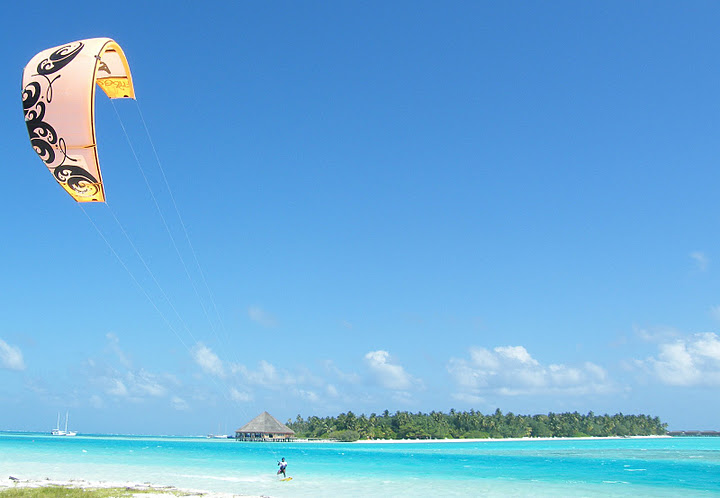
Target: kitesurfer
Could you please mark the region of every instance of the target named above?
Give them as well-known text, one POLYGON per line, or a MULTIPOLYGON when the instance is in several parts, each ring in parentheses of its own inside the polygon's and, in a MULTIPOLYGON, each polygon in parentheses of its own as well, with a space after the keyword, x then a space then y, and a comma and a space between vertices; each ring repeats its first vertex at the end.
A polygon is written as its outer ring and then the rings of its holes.
POLYGON ((282 474, 285 479, 286 475, 286 469, 288 464, 285 459, 284 456, 277 464, 281 467, 280 468, 277 473, 277 475, 282 474))

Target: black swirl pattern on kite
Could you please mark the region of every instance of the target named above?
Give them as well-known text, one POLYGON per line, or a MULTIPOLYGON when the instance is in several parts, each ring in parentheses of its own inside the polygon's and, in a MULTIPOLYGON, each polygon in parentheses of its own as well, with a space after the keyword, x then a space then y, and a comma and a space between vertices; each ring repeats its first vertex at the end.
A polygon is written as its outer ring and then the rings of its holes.
POLYGON ((35 106, 40 99, 41 95, 41 85, 36 82, 29 82, 23 90, 23 108, 26 112, 34 106, 35 106))
POLYGON ((26 126, 32 146, 36 152, 46 164, 51 164, 55 159, 56 155, 53 147, 58 143, 58 137, 54 128, 44 120, 46 105, 42 99, 41 86, 38 82, 30 82, 26 86, 23 92, 23 104, 26 126))
POLYGON ((32 147, 41 159, 50 167, 60 155, 62 159, 59 165, 53 169, 53 174, 58 182, 65 184, 80 196, 91 196, 97 194, 99 190, 98 183, 91 173, 81 167, 65 163, 78 161, 67 155, 65 140, 59 136, 53 126, 45 120, 46 105, 52 102, 52 84, 61 77, 60 73, 51 79, 49 75, 56 73, 71 63, 84 47, 83 42, 76 42, 60 47, 38 64, 36 77, 41 77, 48 83, 44 93, 42 84, 38 81, 30 81, 23 90, 23 108, 27 128, 32 147))
POLYGON ((54 169, 53 173, 56 179, 61 183, 65 183, 74 191, 79 195, 86 197, 93 196, 99 192, 98 181, 86 170, 78 166, 66 165, 61 165, 54 169))
POLYGON ((45 76, 57 72, 67 65, 77 56, 84 46, 83 42, 76 42, 60 47, 47 58, 40 62, 37 67, 37 74, 45 76))

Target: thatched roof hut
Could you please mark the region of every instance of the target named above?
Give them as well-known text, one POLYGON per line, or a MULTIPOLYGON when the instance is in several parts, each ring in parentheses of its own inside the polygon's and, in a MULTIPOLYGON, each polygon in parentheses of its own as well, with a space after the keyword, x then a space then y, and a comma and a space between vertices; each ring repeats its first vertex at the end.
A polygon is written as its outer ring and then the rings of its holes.
POLYGON ((265 411, 240 428, 235 431, 235 436, 236 440, 245 441, 289 441, 294 439, 294 431, 280 422, 267 412, 265 411))

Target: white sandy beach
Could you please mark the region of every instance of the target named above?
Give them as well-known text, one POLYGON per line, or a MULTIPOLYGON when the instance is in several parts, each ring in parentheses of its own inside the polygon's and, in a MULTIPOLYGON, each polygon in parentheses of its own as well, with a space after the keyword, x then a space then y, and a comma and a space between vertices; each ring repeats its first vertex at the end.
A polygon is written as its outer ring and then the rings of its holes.
POLYGON ((268 498, 260 495, 246 495, 186 489, 149 483, 118 482, 104 481, 90 481, 78 479, 68 480, 54 480, 49 478, 41 479, 23 479, 14 475, 0 479, 0 492, 8 488, 35 488, 52 486, 88 489, 124 488, 131 491, 139 491, 132 495, 137 498, 158 498, 172 496, 188 498, 232 498, 236 497, 253 498, 268 498))

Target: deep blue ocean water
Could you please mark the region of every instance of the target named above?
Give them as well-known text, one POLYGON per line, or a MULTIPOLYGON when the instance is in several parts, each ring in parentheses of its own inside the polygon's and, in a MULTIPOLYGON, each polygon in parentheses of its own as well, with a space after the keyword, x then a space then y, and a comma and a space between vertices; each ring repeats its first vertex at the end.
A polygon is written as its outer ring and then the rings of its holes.
POLYGON ((14 476, 23 479, 78 479, 161 484, 202 490, 282 497, 337 496, 524 496, 578 497, 619 496, 677 497, 720 496, 720 438, 689 438, 505 441, 410 443, 254 443, 202 438, 98 436, 54 437, 43 434, 0 433, 0 477, 14 476), (281 456, 289 460, 288 475, 293 476, 293 481, 280 482, 275 473, 281 456))

